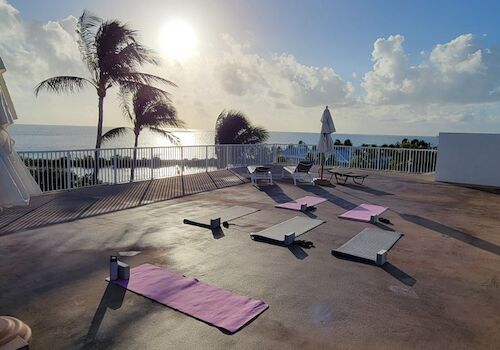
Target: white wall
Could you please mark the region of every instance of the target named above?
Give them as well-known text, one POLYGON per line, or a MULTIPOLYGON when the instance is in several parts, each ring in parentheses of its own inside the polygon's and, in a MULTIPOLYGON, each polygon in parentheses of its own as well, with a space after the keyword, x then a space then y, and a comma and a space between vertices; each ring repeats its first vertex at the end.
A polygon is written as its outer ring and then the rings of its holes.
POLYGON ((437 160, 436 179, 438 181, 475 185, 500 187, 500 134, 458 133, 439 133, 439 140, 437 160))

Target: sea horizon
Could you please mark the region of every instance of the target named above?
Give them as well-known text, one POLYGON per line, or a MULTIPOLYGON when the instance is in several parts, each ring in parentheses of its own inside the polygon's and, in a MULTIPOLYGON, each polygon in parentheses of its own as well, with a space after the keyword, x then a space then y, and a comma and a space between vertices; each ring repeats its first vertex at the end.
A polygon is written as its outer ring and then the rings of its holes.
MULTIPOLYGON (((94 148, 96 127, 90 126, 23 124, 16 123, 9 128, 9 133, 14 141, 17 150, 22 151, 65 150, 80 149, 89 149, 94 148)), ((405 138, 423 140, 434 146, 438 146, 438 136, 412 135, 387 135, 367 134, 335 133, 331 135, 334 140, 338 139, 343 142, 348 138, 355 147, 364 144, 374 144, 380 146, 384 144, 393 144, 405 138)), ((171 132, 180 139, 180 144, 184 146, 197 145, 209 145, 214 144, 215 131, 202 129, 178 129, 171 132)), ((265 143, 274 143, 295 144, 301 142, 308 144, 316 144, 320 133, 308 132, 295 132, 269 131, 270 138, 265 143)), ((144 131, 139 138, 139 146, 146 147, 168 146, 172 145, 168 140, 155 134, 144 131)), ((102 148, 111 148, 132 147, 134 142, 131 134, 103 144, 102 148)), ((112 128, 104 128, 104 132, 112 128)))

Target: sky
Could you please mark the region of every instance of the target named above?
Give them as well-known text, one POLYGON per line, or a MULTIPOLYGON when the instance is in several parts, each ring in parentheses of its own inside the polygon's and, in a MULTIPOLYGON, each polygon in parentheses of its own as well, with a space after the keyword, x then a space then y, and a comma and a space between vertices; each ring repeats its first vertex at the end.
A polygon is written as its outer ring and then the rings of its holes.
MULTIPOLYGON (((18 112, 20 124, 96 125, 97 116, 97 95, 90 89, 74 95, 33 94, 34 85, 54 75, 86 75, 76 44, 75 25, 84 8, 105 19, 118 19, 138 30, 143 43, 158 52, 161 62, 159 67, 143 67, 144 71, 159 75, 175 82, 179 87, 169 89, 180 118, 184 120, 189 128, 213 129, 218 114, 224 109, 242 110, 252 122, 273 131, 315 132, 321 128, 319 120, 326 104, 332 109, 337 131, 345 133, 423 135, 437 135, 440 131, 475 132, 500 132, 500 28, 497 20, 500 4, 494 1, 361 1, 235 0, 189 1, 155 0, 127 1, 0 0, 0 54, 7 68, 5 76, 18 112)), ((126 126, 116 96, 116 90, 111 90, 105 102, 105 126, 126 126)))

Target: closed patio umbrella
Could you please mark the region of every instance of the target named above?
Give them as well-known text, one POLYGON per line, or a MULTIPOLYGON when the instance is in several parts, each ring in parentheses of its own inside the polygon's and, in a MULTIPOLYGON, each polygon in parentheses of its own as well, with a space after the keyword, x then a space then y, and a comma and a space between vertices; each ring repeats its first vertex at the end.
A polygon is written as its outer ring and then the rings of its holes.
POLYGON ((324 167, 325 159, 325 155, 333 152, 334 147, 334 143, 332 139, 331 134, 336 131, 332 117, 328 106, 326 106, 321 119, 321 124, 322 122, 320 137, 318 144, 318 150, 321 154, 321 167, 320 178, 315 181, 316 184, 325 185, 330 185, 330 182, 324 179, 323 178, 324 167))
POLYGON ((14 142, 8 134, 7 129, 17 118, 16 113, 5 82, 3 78, 3 74, 6 70, 0 57, 0 210, 4 207, 29 204, 30 196, 41 195, 41 190, 16 152, 14 148, 14 142))

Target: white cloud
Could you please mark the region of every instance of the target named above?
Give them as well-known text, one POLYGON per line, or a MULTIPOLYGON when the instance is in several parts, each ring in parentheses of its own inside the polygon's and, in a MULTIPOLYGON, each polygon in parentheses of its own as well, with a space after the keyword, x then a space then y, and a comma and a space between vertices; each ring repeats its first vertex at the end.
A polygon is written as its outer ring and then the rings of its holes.
POLYGON ((330 67, 321 67, 307 66, 298 62, 294 56, 289 54, 273 55, 268 58, 246 52, 249 47, 235 43, 233 39, 226 35, 225 39, 227 49, 215 70, 220 82, 227 93, 241 96, 264 92, 270 96, 279 96, 287 99, 296 106, 305 107, 313 107, 328 104, 348 104, 352 102, 354 89, 352 83, 344 80, 330 67))
POLYGON ((415 66, 411 66, 408 61, 408 56, 403 48, 404 36, 398 35, 376 39, 372 53, 373 69, 364 75, 362 86, 366 91, 366 102, 376 104, 466 103, 476 103, 496 101, 500 100, 498 89, 500 85, 500 53, 491 49, 481 48, 478 39, 471 34, 464 34, 444 44, 437 44, 428 55, 424 53, 422 62, 415 66))
POLYGON ((27 22, 23 21, 18 11, 4 0, 0 0, 0 52, 7 69, 5 77, 14 100, 18 114, 20 123, 75 124, 89 124, 88 120, 94 120, 96 114, 95 109, 95 92, 89 90, 81 94, 63 97, 43 92, 37 99, 34 94, 34 87, 44 79, 57 75, 76 75, 85 76, 86 72, 81 60, 76 41, 76 35, 75 31, 77 19, 71 16, 59 21, 37 22, 27 22), (75 109, 75 103, 80 106, 75 109))

